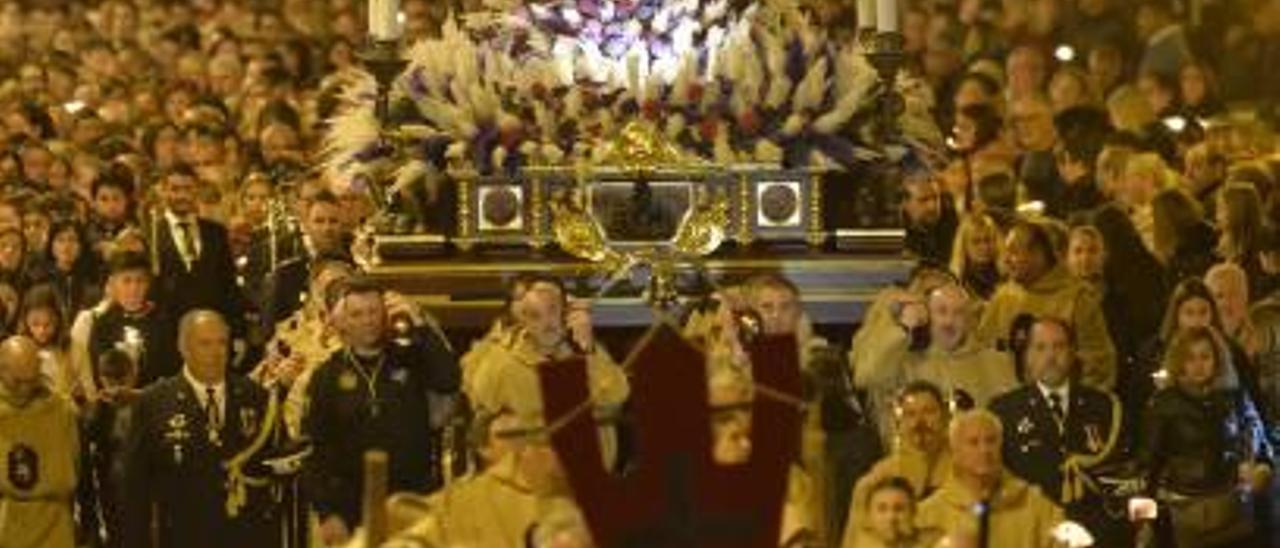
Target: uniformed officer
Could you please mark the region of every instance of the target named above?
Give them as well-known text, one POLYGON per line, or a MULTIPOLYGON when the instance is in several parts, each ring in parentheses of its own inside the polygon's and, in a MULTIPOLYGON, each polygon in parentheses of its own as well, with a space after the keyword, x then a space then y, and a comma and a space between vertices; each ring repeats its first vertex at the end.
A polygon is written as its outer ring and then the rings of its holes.
POLYGON ((26 337, 11 337, 0 344, 0 460, 4 467, 0 477, 0 546, 7 548, 71 548, 74 544, 74 527, 72 515, 72 502, 77 480, 76 465, 79 445, 75 407, 70 401, 51 392, 42 379, 37 345, 26 337))
POLYGON ((1102 493, 1097 489, 1094 476, 1100 466, 1113 462, 1123 454, 1121 407, 1114 396, 1085 385, 1078 381, 1073 335, 1069 325, 1057 318, 1041 317, 1032 325, 1024 354, 1027 376, 1026 385, 998 397, 990 405, 992 411, 1001 418, 1005 433, 1003 447, 1004 461, 1014 474, 1041 488, 1045 494, 1063 506, 1068 518, 1079 522, 1091 531, 1102 546, 1123 546, 1132 544, 1133 533, 1127 529, 1123 507, 1112 508, 1116 515, 1109 515, 1102 493))
POLYGON ((276 410, 264 389, 246 379, 228 374, 230 329, 218 313, 206 310, 195 310, 184 316, 179 326, 179 346, 185 366, 181 374, 160 381, 147 389, 133 409, 133 420, 126 446, 125 497, 125 546, 143 548, 156 547, 209 548, 274 546, 275 519, 267 488, 246 478, 274 429, 276 410))
POLYGON ((309 408, 303 420, 303 435, 311 440, 314 450, 303 472, 303 488, 320 520, 320 540, 327 545, 344 543, 360 522, 361 466, 363 453, 372 449, 382 449, 390 455, 389 491, 430 492, 439 482, 432 469, 433 425, 432 401, 438 396, 457 393, 461 378, 455 357, 437 331, 430 327, 422 313, 398 296, 387 295, 371 280, 355 278, 338 284, 330 291, 332 302, 331 314, 344 345, 313 373, 308 390, 309 408), (392 334, 392 323, 412 323, 407 332, 392 334))

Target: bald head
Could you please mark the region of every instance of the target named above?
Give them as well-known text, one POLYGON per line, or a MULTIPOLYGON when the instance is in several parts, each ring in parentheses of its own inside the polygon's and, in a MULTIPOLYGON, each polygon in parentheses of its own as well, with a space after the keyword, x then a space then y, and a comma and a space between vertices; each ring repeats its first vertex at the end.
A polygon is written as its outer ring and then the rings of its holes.
POLYGON ((39 354, 39 348, 32 339, 22 336, 13 336, 0 343, 0 383, 13 399, 20 402, 27 402, 37 394, 42 385, 39 354))
POLYGON ((230 347, 230 331, 225 321, 218 313, 207 310, 195 310, 186 314, 180 321, 178 339, 180 352, 190 374, 203 384, 220 384, 225 376, 230 347))

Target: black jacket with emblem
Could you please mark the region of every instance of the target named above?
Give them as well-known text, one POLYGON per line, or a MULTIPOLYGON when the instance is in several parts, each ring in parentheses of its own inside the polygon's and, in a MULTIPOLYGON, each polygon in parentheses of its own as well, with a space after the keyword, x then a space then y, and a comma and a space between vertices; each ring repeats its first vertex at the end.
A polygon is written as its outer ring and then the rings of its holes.
POLYGON ((194 388, 183 374, 153 384, 134 406, 132 423, 126 444, 125 497, 125 545, 132 548, 169 547, 193 548, 256 547, 275 546, 276 514, 267 489, 245 485, 244 498, 235 496, 227 464, 253 446, 268 420, 269 395, 263 388, 242 377, 228 375, 225 383, 223 421, 215 444, 206 426, 206 415, 194 388), (232 513, 229 501, 237 499, 241 502, 232 513))
POLYGON ((454 394, 460 386, 460 373, 456 358, 434 330, 419 328, 410 346, 387 344, 377 361, 358 364, 356 357, 346 349, 337 352, 314 372, 308 388, 309 407, 303 422, 303 432, 313 445, 313 452, 303 471, 304 489, 314 508, 323 518, 335 514, 341 516, 350 528, 359 523, 363 454, 370 449, 383 449, 390 456, 389 487, 390 492, 403 491, 428 492, 438 484, 432 465, 433 442, 431 428, 430 394, 454 394))
POLYGON ((132 330, 137 331, 141 344, 137 358, 137 387, 145 387, 158 380, 176 374, 181 368, 179 354, 176 347, 176 319, 168 316, 165 310, 153 306, 142 314, 128 314, 121 307, 112 305, 104 312, 94 317, 89 337, 89 355, 95 383, 100 387, 102 383, 98 376, 97 365, 102 354, 127 341, 126 331, 132 330))
MULTIPOLYGON (((1122 407, 1114 395, 1071 381, 1062 427, 1052 412, 1047 398, 1037 384, 1026 385, 994 398, 989 407, 1003 423, 1003 458, 1005 466, 1017 476, 1037 486, 1050 498, 1064 507, 1069 518, 1078 521, 1097 536, 1118 543, 1126 534, 1121 507, 1112 508, 1118 515, 1109 515, 1103 505, 1106 501, 1095 480, 1100 468, 1123 461, 1128 452, 1122 407)), ((1103 543, 1108 546, 1124 545, 1103 543)))

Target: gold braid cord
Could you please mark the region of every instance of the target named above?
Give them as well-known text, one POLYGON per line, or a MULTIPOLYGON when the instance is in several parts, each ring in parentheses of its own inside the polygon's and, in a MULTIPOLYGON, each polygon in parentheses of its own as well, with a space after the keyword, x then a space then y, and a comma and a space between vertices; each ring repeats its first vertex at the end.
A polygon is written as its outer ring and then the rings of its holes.
POLYGON ((1062 495, 1062 503, 1071 503, 1083 498, 1087 491, 1098 492, 1099 488, 1096 482, 1089 476, 1087 469, 1097 465, 1109 457, 1115 446, 1119 436, 1121 417, 1121 407, 1118 399, 1113 394, 1107 394, 1111 405, 1111 422, 1107 440, 1103 447, 1099 452, 1089 455, 1076 453, 1068 454, 1061 467, 1063 476, 1062 495))
POLYGON ((267 412, 255 438, 249 447, 237 454, 224 464, 227 471, 227 496, 225 509, 228 517, 236 517, 248 501, 248 487, 260 487, 268 484, 270 480, 253 478, 244 474, 243 468, 248 462, 250 458, 264 447, 274 429, 279 411, 278 398, 273 391, 269 398, 267 412))

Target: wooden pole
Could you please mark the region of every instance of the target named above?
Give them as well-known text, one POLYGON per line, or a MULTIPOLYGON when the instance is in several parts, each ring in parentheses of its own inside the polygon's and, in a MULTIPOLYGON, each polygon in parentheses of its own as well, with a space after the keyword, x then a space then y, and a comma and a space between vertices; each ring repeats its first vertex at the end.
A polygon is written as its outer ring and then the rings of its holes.
POLYGON ((365 546, 372 548, 380 546, 386 541, 388 520, 385 503, 387 498, 389 457, 385 451, 377 450, 370 450, 364 456, 363 522, 365 533, 365 546))

